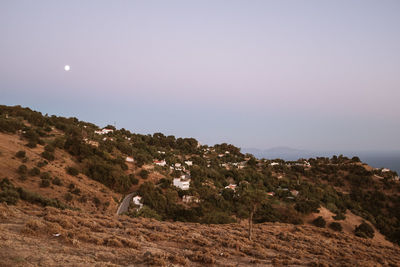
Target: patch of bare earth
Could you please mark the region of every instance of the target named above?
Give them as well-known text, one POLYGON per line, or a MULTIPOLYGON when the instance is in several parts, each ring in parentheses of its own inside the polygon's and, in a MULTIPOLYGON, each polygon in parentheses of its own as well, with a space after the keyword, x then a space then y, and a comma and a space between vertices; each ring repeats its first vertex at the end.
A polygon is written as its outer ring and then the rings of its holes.
POLYGON ((400 261, 400 251, 398 247, 356 237, 346 233, 338 233, 328 229, 317 228, 309 225, 297 226, 288 224, 274 223, 259 224, 254 226, 254 241, 248 241, 246 226, 240 224, 218 225, 204 225, 192 223, 164 222, 140 218, 135 219, 124 216, 113 216, 50 208, 42 208, 21 202, 16 206, 0 205, 0 266, 127 266, 131 265, 140 266, 154 265, 197 266, 211 265, 222 266, 246 266, 250 265, 265 266, 287 265, 292 266, 369 266, 386 265, 397 266, 400 261))

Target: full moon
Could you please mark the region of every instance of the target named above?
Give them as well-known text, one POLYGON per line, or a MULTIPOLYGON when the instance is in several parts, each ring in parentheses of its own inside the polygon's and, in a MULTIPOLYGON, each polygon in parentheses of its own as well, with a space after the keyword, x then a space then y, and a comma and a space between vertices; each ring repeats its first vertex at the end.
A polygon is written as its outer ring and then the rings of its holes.
POLYGON ((64 67, 65 71, 69 71, 70 70, 70 66, 69 65, 65 65, 64 67))

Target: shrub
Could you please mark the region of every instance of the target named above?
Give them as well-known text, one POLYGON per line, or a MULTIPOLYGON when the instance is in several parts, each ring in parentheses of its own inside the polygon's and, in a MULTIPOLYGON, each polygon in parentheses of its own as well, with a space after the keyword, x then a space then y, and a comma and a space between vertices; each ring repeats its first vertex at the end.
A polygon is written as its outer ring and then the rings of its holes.
POLYGON ((71 191, 71 193, 76 195, 80 195, 81 191, 79 188, 75 188, 75 189, 71 191))
POLYGON ((24 158, 26 156, 26 152, 22 150, 21 150, 17 152, 15 156, 18 158, 24 158))
POLYGON ((67 167, 66 172, 67 170, 67 173, 73 176, 77 176, 79 173, 79 172, 76 168, 72 167, 67 167))
POLYGON ((354 231, 356 236, 358 236, 364 238, 373 238, 374 236, 374 231, 372 227, 368 224, 366 222, 362 222, 359 226, 356 227, 354 231))
POLYGON ((31 140, 25 145, 30 148, 35 148, 37 146, 37 142, 32 140, 31 140))
POLYGON ((144 169, 143 169, 139 172, 139 176, 143 178, 143 179, 147 179, 149 174, 149 171, 148 171, 144 169))
POLYGON ((337 222, 332 222, 329 226, 332 230, 336 231, 340 231, 339 232, 343 230, 341 229, 343 229, 341 224, 337 222))
POLYGON ((22 175, 25 175, 27 173, 27 169, 28 170, 26 165, 23 164, 19 166, 17 172, 22 175))
POLYGON ((45 161, 41 161, 37 163, 37 167, 41 168, 42 167, 47 165, 48 163, 48 162, 44 160, 45 161))
POLYGON ((72 201, 73 197, 72 194, 68 193, 67 192, 64 196, 64 199, 68 202, 72 201))
POLYGON ((346 216, 342 213, 341 212, 332 217, 334 220, 345 220, 346 218, 346 216))
POLYGON ((97 208, 101 203, 101 202, 96 196, 95 198, 94 196, 93 201, 97 208))
POLYGON ((62 181, 57 177, 55 177, 52 181, 53 184, 56 185, 61 186, 62 185, 62 181))
POLYGON ((16 189, 9 180, 10 179, 5 178, 0 181, 0 190, 1 188, 0 195, 0 202, 5 202, 10 205, 14 205, 18 202, 19 198, 19 195, 17 190, 16 189))
POLYGON ((51 178, 51 176, 49 172, 45 172, 40 174, 40 178, 44 180, 50 180, 51 178))
POLYGON ((307 200, 305 201, 300 201, 296 203, 295 208, 298 211, 302 213, 307 214, 313 212, 317 212, 319 207, 320 207, 319 203, 316 201, 307 200))
POLYGON ((40 183, 40 187, 49 187, 50 185, 50 181, 47 179, 42 179, 40 183))
POLYGON ((313 224, 318 227, 323 228, 326 226, 326 222, 324 218, 321 216, 318 217, 312 221, 313 224))
POLYGON ((138 179, 132 175, 133 176, 129 176, 130 178, 130 182, 131 180, 132 185, 137 185, 139 183, 139 179, 138 179))
POLYGON ((40 170, 36 167, 33 168, 29 170, 29 175, 32 176, 36 176, 40 174, 40 170))
POLYGON ((55 149, 52 145, 47 145, 44 147, 45 151, 52 153, 56 150, 55 149))
POLYGON ((47 160, 49 161, 53 161, 55 159, 54 154, 48 151, 45 151, 41 153, 41 156, 47 160))

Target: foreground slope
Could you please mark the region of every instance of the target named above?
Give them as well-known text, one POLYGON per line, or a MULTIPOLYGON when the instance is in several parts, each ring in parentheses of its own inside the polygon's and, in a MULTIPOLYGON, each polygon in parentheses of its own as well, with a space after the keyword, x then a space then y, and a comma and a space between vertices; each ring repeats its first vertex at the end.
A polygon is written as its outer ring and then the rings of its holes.
POLYGON ((43 208, 20 202, 17 206, 0 205, 0 229, 1 233, 0 252, 0 266, 36 266, 40 265, 51 266, 104 266, 151 265, 202 266, 207 265, 244 266, 252 264, 263 266, 278 265, 301 266, 375 266, 379 265, 396 266, 400 263, 400 249, 392 245, 383 245, 374 241, 311 226, 298 226, 280 223, 265 223, 255 225, 253 242, 248 240, 246 227, 240 224, 212 225, 203 225, 194 223, 162 222, 150 219, 100 215, 68 210, 59 210, 51 207, 43 208))

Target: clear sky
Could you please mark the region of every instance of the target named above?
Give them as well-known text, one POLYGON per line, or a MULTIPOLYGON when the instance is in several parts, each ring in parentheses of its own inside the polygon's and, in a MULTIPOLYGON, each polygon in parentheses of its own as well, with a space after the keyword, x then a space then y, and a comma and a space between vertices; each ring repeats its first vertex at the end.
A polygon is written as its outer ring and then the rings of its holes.
POLYGON ((115 122, 117 127, 140 133, 160 132, 185 137, 194 137, 206 144, 229 142, 241 147, 266 148, 280 146, 317 150, 400 150, 400 0, 289 1, 247 1, 186 1, 115 1, 33 1, 1 0, 0 5, 0 104, 28 106, 44 113, 75 117, 104 126, 115 122), (69 72, 63 71, 66 64, 72 66, 69 72))

